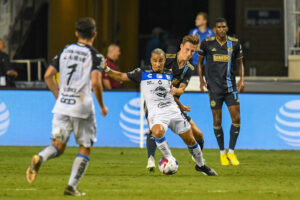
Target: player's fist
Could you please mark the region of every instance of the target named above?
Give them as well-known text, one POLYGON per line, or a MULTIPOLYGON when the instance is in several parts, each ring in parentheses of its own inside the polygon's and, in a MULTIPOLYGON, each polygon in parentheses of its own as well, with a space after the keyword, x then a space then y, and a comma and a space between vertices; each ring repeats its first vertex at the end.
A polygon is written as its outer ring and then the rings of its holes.
POLYGON ((104 107, 100 107, 101 109, 101 114, 102 116, 106 116, 108 112, 108 109, 105 105, 104 107))
POLYGON ((239 94, 241 92, 243 92, 245 85, 244 86, 244 82, 241 78, 238 82, 238 90, 239 94))
POLYGON ((203 80, 201 81, 200 82, 200 90, 201 92, 205 92, 206 91, 205 88, 207 88, 207 85, 205 81, 203 80))
POLYGON ((172 85, 171 84, 171 88, 170 92, 172 95, 176 95, 177 93, 177 88, 172 85))

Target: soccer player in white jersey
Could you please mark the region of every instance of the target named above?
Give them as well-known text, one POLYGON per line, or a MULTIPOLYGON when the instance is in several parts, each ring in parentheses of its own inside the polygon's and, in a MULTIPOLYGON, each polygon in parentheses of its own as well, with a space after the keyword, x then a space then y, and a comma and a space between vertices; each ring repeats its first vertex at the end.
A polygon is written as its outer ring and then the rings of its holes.
POLYGON ((127 73, 122 73, 111 69, 105 65, 104 70, 110 77, 118 81, 122 81, 123 82, 132 80, 140 84, 148 111, 148 116, 150 128, 155 138, 157 146, 165 157, 169 158, 173 158, 171 151, 164 136, 164 135, 168 128, 180 136, 187 145, 189 150, 196 162, 195 169, 209 176, 216 176, 217 174, 214 170, 206 166, 203 158, 201 149, 194 137, 191 129, 191 125, 183 115, 174 99, 174 98, 170 91, 172 78, 171 70, 164 68, 166 57, 164 51, 160 49, 156 49, 152 51, 151 60, 151 66, 147 66, 139 68, 127 73))
POLYGON ((97 50, 92 47, 93 42, 97 34, 95 21, 91 18, 80 18, 76 25, 76 30, 75 34, 78 39, 77 43, 68 45, 53 59, 52 63, 48 68, 45 74, 45 80, 49 88, 55 97, 56 101, 53 111, 54 115, 52 123, 52 144, 40 152, 32 157, 31 163, 26 173, 28 182, 31 183, 35 181, 40 166, 49 159, 57 157, 63 153, 71 133, 73 131, 77 144, 80 145, 78 153, 73 163, 71 174, 69 180, 68 185, 64 192, 65 195, 84 196, 85 192, 80 192, 77 188, 77 184, 86 171, 88 164, 92 146, 96 139, 96 126, 94 105, 91 90, 93 89, 96 98, 101 110, 101 115, 104 116, 108 113, 108 109, 104 105, 102 93, 101 74, 100 66, 104 61, 104 57, 97 50), (59 88, 54 78, 56 72, 60 72, 60 77, 59 88))

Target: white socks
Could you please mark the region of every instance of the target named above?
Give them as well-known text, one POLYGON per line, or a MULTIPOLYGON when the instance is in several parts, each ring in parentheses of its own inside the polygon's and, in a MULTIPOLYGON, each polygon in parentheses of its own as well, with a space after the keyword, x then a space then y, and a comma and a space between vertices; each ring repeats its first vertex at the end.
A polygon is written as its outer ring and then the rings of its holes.
POLYGON ((220 155, 227 153, 226 152, 225 148, 224 150, 220 150, 220 155))
MULTIPOLYGON (((227 150, 220 150, 220 155, 221 155, 227 152, 225 151, 227 150)), ((228 153, 234 153, 234 150, 230 149, 229 148, 228 153)))
POLYGON ((53 146, 55 145, 51 145, 47 147, 41 151, 38 155, 42 158, 41 161, 42 163, 45 162, 50 159, 53 158, 57 157, 59 155, 59 151, 58 151, 57 147, 53 146))
POLYGON ((79 181, 84 174, 87 168, 89 160, 90 160, 89 157, 81 154, 77 154, 77 155, 73 163, 71 174, 70 176, 68 185, 73 187, 75 190, 79 181))
POLYGON ((198 143, 196 142, 197 143, 193 146, 188 146, 189 151, 195 160, 197 165, 200 167, 204 165, 205 165, 205 163, 204 158, 203 158, 201 149, 198 143))
POLYGON ((170 149, 167 142, 165 137, 163 137, 160 139, 159 139, 155 137, 155 141, 158 149, 161 151, 165 158, 166 157, 173 157, 170 149))
POLYGON ((234 153, 234 150, 230 149, 229 148, 228 153, 234 153))

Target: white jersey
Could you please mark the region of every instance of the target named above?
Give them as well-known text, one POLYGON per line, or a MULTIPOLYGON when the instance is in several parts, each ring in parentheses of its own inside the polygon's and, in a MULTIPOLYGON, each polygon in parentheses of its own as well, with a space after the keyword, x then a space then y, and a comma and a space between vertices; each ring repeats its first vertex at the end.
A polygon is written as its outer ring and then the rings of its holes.
POLYGON ((59 87, 59 95, 54 106, 53 113, 58 114, 67 115, 73 117, 82 118, 86 119, 92 114, 94 114, 94 106, 92 97, 91 74, 92 70, 100 70, 100 66, 104 60, 103 54, 101 54, 91 46, 80 43, 75 43, 65 47, 53 60, 51 66, 55 67, 60 74, 59 87))
POLYGON ((168 68, 164 73, 156 73, 152 71, 151 66, 146 68, 138 68, 132 71, 127 73, 127 76, 132 80, 136 82, 140 83, 141 89, 143 93, 143 96, 145 100, 149 115, 156 114, 161 114, 174 112, 176 113, 181 112, 177 104, 174 99, 173 95, 170 92, 171 87, 172 75, 167 72, 168 68))

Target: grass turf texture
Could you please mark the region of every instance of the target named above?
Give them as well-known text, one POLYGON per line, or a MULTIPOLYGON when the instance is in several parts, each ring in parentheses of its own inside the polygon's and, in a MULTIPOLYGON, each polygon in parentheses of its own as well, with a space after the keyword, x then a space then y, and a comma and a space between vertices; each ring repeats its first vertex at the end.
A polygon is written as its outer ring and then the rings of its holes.
MULTIPOLYGON (((146 149, 126 148, 94 148, 87 172, 79 184, 78 188, 87 193, 87 197, 80 197, 80 199, 191 199, 220 199, 224 200, 229 199, 300 199, 300 161, 299 151, 261 151, 239 150, 237 153, 241 166, 220 166, 219 159, 219 152, 215 150, 204 150, 204 155, 208 166, 212 167, 219 173, 219 177, 207 177, 195 171, 193 162, 187 149, 172 149, 173 154, 179 162, 179 170, 175 175, 169 176, 161 174, 158 169, 153 173, 149 173, 146 169, 146 149)), ((43 147, 2 147, 0 149, 0 199, 52 199, 73 199, 77 197, 67 197, 62 194, 68 182, 73 160, 78 149, 71 147, 67 148, 64 155, 58 158, 50 160, 42 166, 35 182, 31 185, 26 182, 25 172, 30 162, 32 155, 38 153, 43 147)), ((157 150, 156 164, 162 155, 157 150)))

